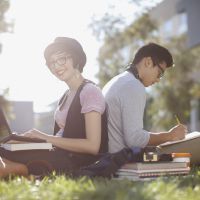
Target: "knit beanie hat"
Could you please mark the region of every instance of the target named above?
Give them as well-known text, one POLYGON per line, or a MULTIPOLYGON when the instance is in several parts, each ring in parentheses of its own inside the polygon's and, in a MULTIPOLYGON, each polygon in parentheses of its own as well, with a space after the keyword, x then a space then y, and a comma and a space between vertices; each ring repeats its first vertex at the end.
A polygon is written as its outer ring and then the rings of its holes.
POLYGON ((66 37, 59 37, 55 38, 54 42, 50 44, 46 47, 44 51, 44 56, 47 64, 49 60, 51 55, 57 52, 65 52, 69 53, 72 57, 73 61, 75 67, 78 66, 79 71, 82 72, 84 67, 86 63, 86 55, 80 43, 76 40, 72 38, 66 37))

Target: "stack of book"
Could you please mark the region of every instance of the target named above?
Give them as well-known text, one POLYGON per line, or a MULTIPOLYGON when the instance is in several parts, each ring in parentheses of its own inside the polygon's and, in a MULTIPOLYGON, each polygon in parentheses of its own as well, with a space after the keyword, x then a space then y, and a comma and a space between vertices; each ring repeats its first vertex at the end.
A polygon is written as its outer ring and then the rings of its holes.
POLYGON ((190 171, 190 167, 188 162, 178 162, 168 161, 164 162, 144 162, 132 163, 128 163, 124 165, 116 172, 115 177, 119 179, 128 178, 126 179, 136 180, 155 179, 153 178, 164 176, 183 175, 188 175, 190 171))

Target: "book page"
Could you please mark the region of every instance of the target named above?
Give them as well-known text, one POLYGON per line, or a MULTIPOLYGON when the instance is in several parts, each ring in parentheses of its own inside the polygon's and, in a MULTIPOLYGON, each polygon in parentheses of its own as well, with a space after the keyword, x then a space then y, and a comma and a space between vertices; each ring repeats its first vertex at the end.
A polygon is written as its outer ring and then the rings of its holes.
POLYGON ((173 141, 164 143, 159 145, 160 146, 164 146, 168 145, 182 142, 186 141, 200 137, 200 132, 194 131, 196 132, 193 132, 186 134, 185 138, 181 140, 173 141))

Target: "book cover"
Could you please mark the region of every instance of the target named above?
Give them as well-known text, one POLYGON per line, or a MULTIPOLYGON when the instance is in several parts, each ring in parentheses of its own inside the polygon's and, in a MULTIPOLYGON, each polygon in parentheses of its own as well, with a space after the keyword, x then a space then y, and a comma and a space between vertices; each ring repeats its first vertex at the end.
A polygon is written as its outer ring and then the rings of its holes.
POLYGON ((174 162, 170 161, 172 162, 150 162, 146 163, 144 162, 132 163, 127 163, 122 166, 121 169, 126 169, 143 170, 160 169, 169 169, 174 168, 172 169, 179 168, 184 168, 188 166, 188 163, 186 162, 174 162))
POLYGON ((49 150, 53 149, 53 147, 51 143, 46 143, 48 142, 43 143, 39 142, 41 143, 31 143, 25 142, 27 143, 5 143, 1 144, 1 147, 7 150, 13 151, 26 150, 42 149, 46 149, 49 150))

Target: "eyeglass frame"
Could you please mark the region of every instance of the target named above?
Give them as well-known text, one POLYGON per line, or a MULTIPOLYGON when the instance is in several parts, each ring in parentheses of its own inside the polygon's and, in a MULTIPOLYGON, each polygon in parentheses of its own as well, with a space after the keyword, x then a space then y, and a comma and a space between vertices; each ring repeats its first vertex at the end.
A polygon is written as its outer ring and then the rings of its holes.
MULTIPOLYGON (((153 62, 154 66, 156 66, 160 69, 161 73, 158 74, 158 78, 160 79, 164 76, 164 72, 165 72, 158 62, 154 61, 153 62)), ((153 60, 153 59, 152 58, 152 60, 153 60)))
POLYGON ((72 58, 72 56, 70 55, 64 55, 60 57, 59 57, 53 61, 49 62, 47 60, 46 65, 51 69, 53 69, 57 67, 57 66, 61 66, 66 64, 68 60, 72 58), (64 62, 57 62, 62 59, 63 59, 64 57, 64 62))

